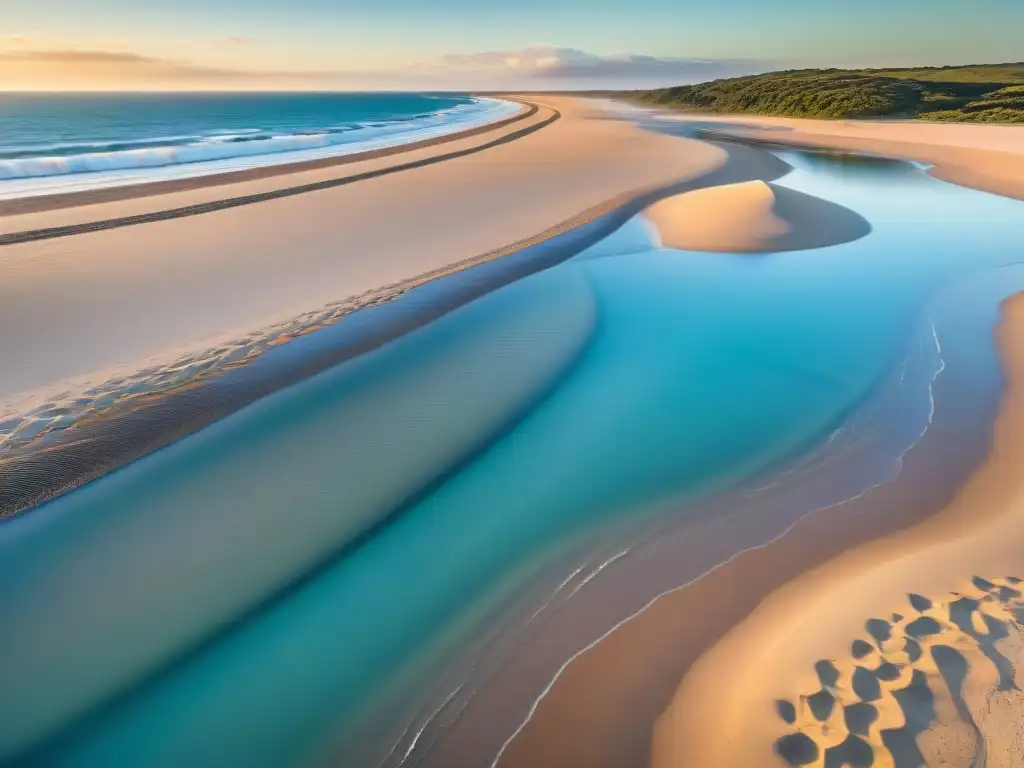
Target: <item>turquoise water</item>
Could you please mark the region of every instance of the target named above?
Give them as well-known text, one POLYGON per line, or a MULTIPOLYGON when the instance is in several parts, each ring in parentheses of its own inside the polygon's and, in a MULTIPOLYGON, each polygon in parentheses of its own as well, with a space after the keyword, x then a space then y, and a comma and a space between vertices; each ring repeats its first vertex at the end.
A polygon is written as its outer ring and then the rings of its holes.
POLYGON ((0 198, 22 196, 169 179, 323 158, 437 136, 442 133, 499 119, 517 111, 517 104, 457 94, 379 93, 173 93, 78 94, 0 93, 0 198))
POLYGON ((1022 259, 1023 204, 943 184, 904 164, 867 167, 787 152, 796 170, 779 182, 847 206, 870 220, 873 232, 857 242, 814 251, 758 256, 688 253, 656 248, 638 220, 570 261, 496 292, 378 350, 279 392, 185 440, 0 527, 0 718, 0 758, 17 765, 132 766, 144 754, 146 766, 272 766, 313 764, 360 747, 357 729, 380 708, 414 696, 417 684, 460 634, 569 548, 604 531, 645 526, 659 504, 725 489, 825 439, 890 374, 917 340, 930 299, 981 269, 1022 259))

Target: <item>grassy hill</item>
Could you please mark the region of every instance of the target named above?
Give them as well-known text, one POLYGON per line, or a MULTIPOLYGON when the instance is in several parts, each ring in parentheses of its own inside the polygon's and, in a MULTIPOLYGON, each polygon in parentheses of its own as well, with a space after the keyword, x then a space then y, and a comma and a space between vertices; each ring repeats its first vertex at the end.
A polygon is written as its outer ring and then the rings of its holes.
POLYGON ((992 122, 1024 122, 1024 63, 909 69, 819 70, 794 70, 633 93, 643 102, 691 111, 829 118, 895 117, 934 120, 992 122))

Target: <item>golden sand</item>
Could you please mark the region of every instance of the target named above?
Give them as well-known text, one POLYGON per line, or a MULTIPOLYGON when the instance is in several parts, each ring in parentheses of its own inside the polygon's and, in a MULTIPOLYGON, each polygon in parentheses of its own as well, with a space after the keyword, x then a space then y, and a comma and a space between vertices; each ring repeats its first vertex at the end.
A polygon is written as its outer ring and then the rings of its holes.
POLYGON ((931 123, 920 120, 825 120, 737 115, 695 115, 670 115, 669 119, 706 127, 718 133, 801 147, 817 147, 856 151, 900 159, 912 159, 935 166, 928 171, 936 177, 962 185, 1024 200, 1024 126, 951 123, 931 123))
POLYGON ((1024 640, 1020 577, 1024 577, 1024 480, 1019 463, 1024 451, 1024 299, 1020 295, 1004 304, 1004 318, 998 333, 1009 382, 987 460, 942 512, 913 528, 854 549, 798 577, 771 594, 747 619, 730 631, 692 666, 655 728, 652 765, 656 768, 685 765, 689 768, 843 764, 842 760, 872 761, 875 766, 920 764, 969 768, 978 755, 987 753, 989 766, 1019 765, 1024 731, 1024 697, 1017 685, 1024 680, 1024 640))
POLYGON ((862 237, 870 231, 870 225, 859 215, 834 203, 759 179, 695 190, 661 200, 648 208, 643 214, 656 228, 665 247, 697 251, 726 252, 772 252, 819 248, 862 237))
MULTIPOLYGON (((480 256, 541 233, 617 196, 695 179, 723 166, 727 153, 704 143, 645 132, 627 122, 596 117, 582 101, 544 96, 539 112, 527 121, 548 119, 557 108, 562 118, 528 136, 469 155, 345 185, 197 215, 0 248, 0 327, 19 329, 16 337, 0 340, 1 397, 59 385, 66 380, 114 369, 122 376, 165 355, 171 361, 296 316, 480 256)), ((0 230, 7 233, 143 214, 376 170, 385 166, 490 141, 488 133, 449 143, 367 161, 135 199, 0 217, 0 230)))

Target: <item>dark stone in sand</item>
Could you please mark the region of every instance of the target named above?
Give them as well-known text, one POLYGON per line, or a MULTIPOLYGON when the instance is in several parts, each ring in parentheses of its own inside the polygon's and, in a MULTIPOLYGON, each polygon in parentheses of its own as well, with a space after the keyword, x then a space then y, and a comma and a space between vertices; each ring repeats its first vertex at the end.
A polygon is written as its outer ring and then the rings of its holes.
POLYGON ((879 619, 869 619, 865 625, 868 632, 876 641, 880 650, 885 642, 891 638, 891 625, 886 621, 879 619))
POLYGON ((911 663, 918 661, 921 658, 922 652, 921 646, 917 641, 910 638, 905 638, 905 650, 911 663))
POLYGON ((868 736, 871 725, 878 719, 878 710, 872 705, 865 702, 859 702, 844 708, 844 720, 847 728, 851 733, 868 736))
POLYGON ((780 718, 788 724, 793 724, 796 720, 797 714, 796 709, 793 703, 787 700, 780 699, 775 702, 776 711, 780 718))
POLYGON ((935 619, 926 616, 922 616, 906 626, 906 631, 908 635, 914 638, 920 638, 937 634, 942 630, 939 624, 935 619))
POLYGON ((849 735, 844 742, 826 751, 825 768, 840 768, 845 765, 854 768, 868 768, 874 764, 874 755, 870 746, 856 735, 849 735))
POLYGON ((823 722, 828 719, 835 705, 836 701, 834 696, 826 690, 822 690, 806 698, 812 713, 816 719, 823 722))
POLYGON ((811 764, 817 760, 820 753, 817 744, 804 733, 794 733, 781 738, 775 744, 775 751, 792 766, 801 766, 811 764))
POLYGON ((879 699, 881 694, 881 689, 877 678, 871 670, 859 666, 855 668, 852 680, 852 687, 857 696, 864 701, 873 701, 879 699))
POLYGON ((851 650, 852 654, 855 659, 860 659, 870 654, 874 649, 869 643, 860 639, 858 639, 853 642, 851 650))
POLYGON ((896 665, 886 661, 881 664, 876 668, 875 673, 878 679, 885 681, 893 681, 898 679, 900 675, 900 670, 896 665))
POLYGON ((932 607, 932 603, 929 599, 917 594, 910 593, 908 597, 913 608, 919 612, 924 612, 932 607))
POLYGON ((991 582, 981 577, 976 576, 972 578, 972 583, 978 588, 989 593, 995 589, 995 585, 991 582))
POLYGON ((815 662, 815 669, 820 682, 824 686, 835 686, 838 681, 840 676, 839 672, 832 661, 824 659, 815 662))

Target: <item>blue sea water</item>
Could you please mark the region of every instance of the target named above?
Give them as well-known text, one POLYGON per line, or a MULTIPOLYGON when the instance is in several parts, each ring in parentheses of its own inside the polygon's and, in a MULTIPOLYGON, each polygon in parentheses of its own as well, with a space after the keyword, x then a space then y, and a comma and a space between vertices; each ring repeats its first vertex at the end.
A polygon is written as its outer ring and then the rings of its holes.
POLYGON ((332 156, 435 136, 444 132, 496 120, 515 111, 515 104, 455 94, 352 93, 68 94, 0 94, 0 198, 196 175, 332 156))
MULTIPOLYGON (((693 253, 658 248, 638 220, 566 263, 512 284, 371 353, 281 391, 172 446, 0 527, 0 758, 23 765, 119 766, 144 761, 149 766, 271 766, 315 764, 358 742, 361 719, 382 700, 413 696, 415 680, 445 644, 557 555, 600 530, 645 526, 660 504, 727 489, 828 438, 920 344, 934 298, 981 271, 1022 260, 1022 203, 937 182, 907 164, 866 168, 812 155, 783 153, 796 169, 779 183, 851 207, 870 221, 874 230, 862 240, 812 251, 757 256, 693 253)), ((909 434, 919 436, 931 411, 913 408, 909 434)), ((991 345, 985 329, 976 344, 991 345)))

